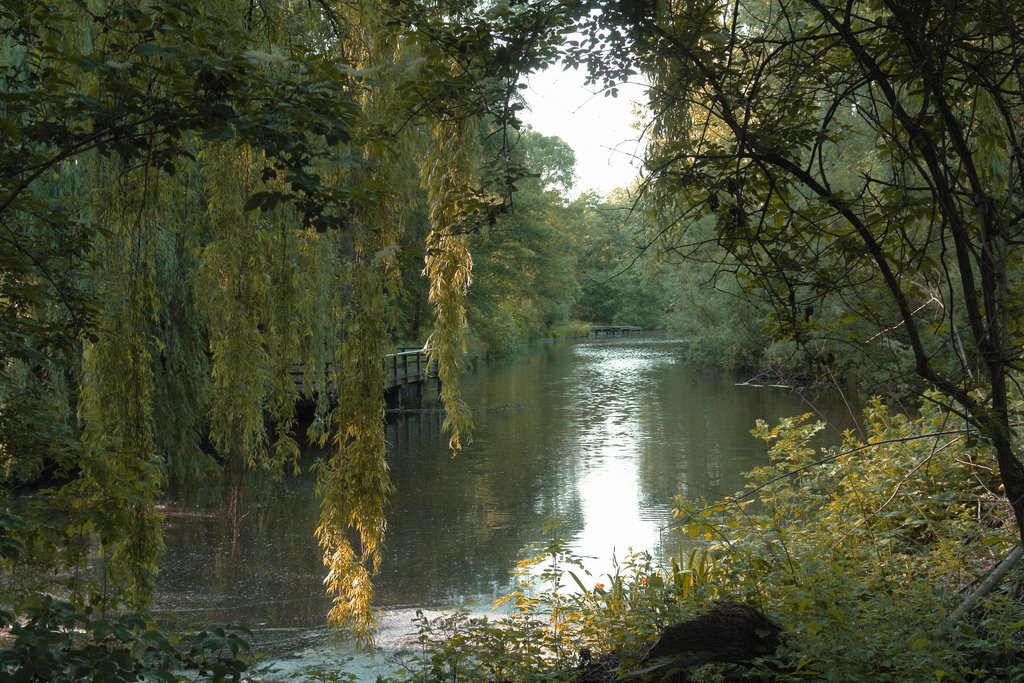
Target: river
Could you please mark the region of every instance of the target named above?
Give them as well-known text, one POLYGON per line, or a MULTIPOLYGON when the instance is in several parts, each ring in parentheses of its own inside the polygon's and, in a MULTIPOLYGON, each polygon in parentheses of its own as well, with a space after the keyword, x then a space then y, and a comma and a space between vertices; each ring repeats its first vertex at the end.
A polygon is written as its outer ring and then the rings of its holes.
MULTIPOLYGON (((673 495, 714 499, 743 488, 743 473, 766 460, 766 447, 749 435, 756 419, 774 420, 816 409, 844 426, 852 421, 837 396, 809 401, 802 392, 766 387, 737 386, 734 380, 683 365, 681 341, 656 335, 537 346, 514 360, 487 365, 463 379, 463 392, 474 412, 475 438, 457 457, 450 457, 438 410, 427 409, 391 419, 387 427, 388 459, 394 484, 384 564, 376 582, 376 603, 383 612, 377 643, 385 652, 399 647, 413 630, 411 620, 417 608, 444 610, 458 605, 485 612, 493 599, 507 591, 517 561, 542 539, 546 520, 561 517, 574 551, 583 556, 596 581, 629 549, 646 550, 662 561, 678 551, 679 537, 670 529, 673 495)), ((330 603, 323 593, 323 569, 314 535, 319 507, 308 467, 303 475, 277 482, 256 476, 247 477, 236 514, 231 513, 229 483, 215 480, 172 493, 165 503, 167 551, 159 578, 157 602, 161 618, 185 625, 226 622, 253 628, 255 648, 266 651, 284 673, 309 665, 331 665, 350 649, 330 642, 323 622, 330 603)), ((358 655, 346 666, 363 680, 372 680, 383 659, 358 655)), ((325 453, 311 450, 303 455, 306 466, 325 453)))

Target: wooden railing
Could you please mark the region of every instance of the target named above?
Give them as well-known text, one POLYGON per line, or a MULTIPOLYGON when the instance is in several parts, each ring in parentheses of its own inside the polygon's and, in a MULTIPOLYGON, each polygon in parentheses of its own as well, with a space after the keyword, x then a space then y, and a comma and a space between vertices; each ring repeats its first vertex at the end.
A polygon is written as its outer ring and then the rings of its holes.
POLYGON ((421 349, 404 350, 384 356, 386 373, 385 388, 389 389, 407 384, 413 384, 437 378, 437 364, 428 361, 428 354, 421 349))
POLYGON ((643 332, 645 328, 634 326, 591 326, 591 336, 611 336, 637 334, 643 332))
MULTIPOLYGON (((438 375, 436 362, 429 362, 427 353, 421 349, 409 349, 405 348, 394 353, 386 354, 382 360, 385 371, 384 389, 388 390, 405 385, 419 383, 432 379, 436 379, 438 375)), ((303 363, 296 363, 290 371, 299 393, 305 393, 303 363)))

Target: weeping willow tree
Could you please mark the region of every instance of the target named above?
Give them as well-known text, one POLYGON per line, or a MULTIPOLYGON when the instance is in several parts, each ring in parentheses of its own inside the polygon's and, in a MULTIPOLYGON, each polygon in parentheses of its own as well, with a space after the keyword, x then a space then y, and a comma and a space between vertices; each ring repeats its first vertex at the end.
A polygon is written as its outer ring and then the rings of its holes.
POLYGON ((204 472, 216 464, 235 476, 252 467, 280 476, 298 466, 295 363, 303 364, 303 388, 318 406, 308 437, 332 447, 317 469, 322 508, 318 534, 334 604, 329 618, 366 638, 372 625, 372 576, 381 562, 390 485, 385 460, 383 354, 388 351, 402 283, 397 256, 415 216, 427 216, 425 275, 436 320, 426 346, 439 364, 453 450, 469 436, 469 412, 457 393, 465 329, 464 299, 473 269, 466 236, 507 205, 507 192, 489 190, 480 179, 479 120, 506 136, 488 172, 509 186, 517 171, 506 168, 518 72, 549 57, 560 19, 527 12, 480 15, 470 3, 199 3, 169 0, 131 7, 103 1, 36 3, 13 0, 0 9, 0 125, 5 133, 0 150, 0 298, 3 304, 0 446, 7 496, 25 485, 48 484, 31 502, 36 511, 0 517, 0 547, 14 586, 26 598, 61 581, 75 605, 92 608, 147 604, 162 548, 157 500, 167 480, 204 472))
POLYGON ((294 431, 295 386, 287 370, 301 353, 314 362, 316 340, 302 342, 296 330, 312 329, 323 338, 336 338, 334 327, 310 323, 327 297, 302 291, 330 288, 337 274, 322 264, 330 230, 340 232, 349 186, 324 185, 308 169, 345 159, 358 112, 355 77, 330 62, 272 44, 271 22, 281 35, 293 16, 246 16, 248 5, 190 7, 175 2, 136 8, 70 3, 38 7, 29 3, 6 5, 0 25, 5 43, 3 121, 8 130, 3 155, 4 290, 3 452, 10 490, 47 472, 55 485, 36 501, 39 507, 58 506, 67 513, 46 541, 31 527, 18 542, 15 525, 8 530, 22 565, 83 566, 94 542, 100 551, 99 592, 86 581, 70 580, 70 594, 76 603, 143 605, 151 593, 162 541, 155 501, 167 476, 194 471, 204 456, 198 450, 207 411, 210 438, 225 466, 278 468, 298 455, 294 431), (58 435, 74 448, 60 450, 46 443, 58 435), (265 434, 264 414, 274 420, 274 441, 265 434), (46 436, 24 439, 31 426, 46 436))

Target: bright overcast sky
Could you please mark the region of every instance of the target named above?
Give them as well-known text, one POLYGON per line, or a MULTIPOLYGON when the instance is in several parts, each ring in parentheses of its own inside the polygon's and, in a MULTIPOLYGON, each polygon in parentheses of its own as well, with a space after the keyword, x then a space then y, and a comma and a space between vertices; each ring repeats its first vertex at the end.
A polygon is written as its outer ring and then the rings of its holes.
POLYGON ((594 93, 594 86, 585 87, 583 71, 552 69, 529 77, 526 81, 530 87, 523 92, 530 108, 523 116, 524 121, 542 134, 561 137, 575 150, 577 161, 576 171, 578 180, 575 193, 594 188, 605 194, 618 187, 628 187, 639 173, 643 149, 639 141, 640 134, 635 126, 637 117, 633 110, 635 101, 645 102, 644 87, 638 84, 620 85, 618 96, 614 98, 594 93))

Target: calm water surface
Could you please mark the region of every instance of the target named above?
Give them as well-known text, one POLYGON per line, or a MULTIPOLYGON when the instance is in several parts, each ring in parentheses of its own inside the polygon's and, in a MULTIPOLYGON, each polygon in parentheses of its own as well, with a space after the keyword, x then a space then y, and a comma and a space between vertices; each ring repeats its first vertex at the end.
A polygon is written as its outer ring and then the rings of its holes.
MULTIPOLYGON (((508 589, 515 565, 528 547, 541 542, 546 519, 562 517, 576 553, 585 556, 594 581, 611 570, 612 558, 630 550, 646 550, 662 560, 678 551, 678 538, 669 528, 673 495, 713 499, 743 488, 743 473, 766 460, 765 447, 748 433, 757 419, 773 420, 812 409, 802 395, 786 390, 735 386, 734 381, 685 366, 680 360, 681 342, 671 338, 636 337, 536 347, 515 361, 487 366, 464 379, 464 395, 474 410, 475 440, 456 458, 450 457, 437 410, 396 417, 387 427, 390 467, 396 491, 390 511, 385 562, 376 584, 376 602, 383 612, 379 645, 396 648, 412 630, 411 618, 417 608, 442 609, 468 604, 482 610, 508 589)), ((325 645, 324 618, 330 603, 323 594, 323 569, 314 535, 318 512, 313 477, 308 473, 276 483, 250 475, 239 492, 226 481, 213 481, 174 493, 165 505, 167 554, 159 580, 158 604, 163 615, 190 624, 238 622, 256 630, 255 643, 291 665, 330 663, 338 651, 325 645)), ((840 400, 818 398, 812 404, 842 426, 851 422, 840 400)), ((351 665, 369 681, 380 664, 360 658, 351 665)), ((324 453, 307 452, 307 465, 324 453)))

